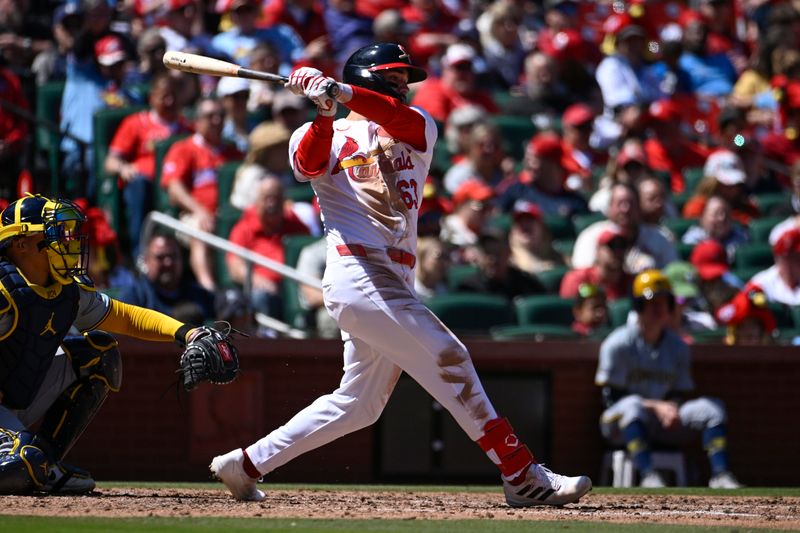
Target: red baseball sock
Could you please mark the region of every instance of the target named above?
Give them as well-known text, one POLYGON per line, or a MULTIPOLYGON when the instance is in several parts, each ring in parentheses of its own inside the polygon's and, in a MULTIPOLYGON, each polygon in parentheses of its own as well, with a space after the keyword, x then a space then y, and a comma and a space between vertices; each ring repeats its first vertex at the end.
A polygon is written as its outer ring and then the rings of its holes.
POLYGON ((262 474, 258 471, 244 448, 241 448, 244 456, 243 461, 243 468, 246 474, 252 478, 257 479, 261 478, 262 474))
POLYGON ((476 441, 494 463, 498 465, 502 475, 513 484, 514 479, 525 473, 530 465, 536 462, 535 458, 526 445, 521 442, 514 432, 512 427, 506 418, 496 418, 486 423, 483 436, 476 441))

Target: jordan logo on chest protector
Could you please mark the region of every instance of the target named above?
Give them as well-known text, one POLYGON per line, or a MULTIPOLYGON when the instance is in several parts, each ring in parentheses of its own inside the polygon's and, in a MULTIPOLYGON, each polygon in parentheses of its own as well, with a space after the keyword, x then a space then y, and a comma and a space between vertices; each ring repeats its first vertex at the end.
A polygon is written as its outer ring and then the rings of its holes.
POLYGON ((39 335, 44 336, 49 333, 51 336, 56 334, 56 332, 52 324, 52 321, 54 317, 54 312, 51 312, 51 315, 42 331, 39 335))

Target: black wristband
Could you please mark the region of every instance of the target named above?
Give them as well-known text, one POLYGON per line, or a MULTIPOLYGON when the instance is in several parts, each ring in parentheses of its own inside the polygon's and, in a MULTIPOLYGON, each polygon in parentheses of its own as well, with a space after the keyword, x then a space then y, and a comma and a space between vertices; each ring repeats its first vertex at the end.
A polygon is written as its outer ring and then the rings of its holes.
POLYGON ((187 335, 194 327, 188 324, 184 324, 179 327, 175 334, 175 339, 181 346, 185 346, 187 343, 187 335))

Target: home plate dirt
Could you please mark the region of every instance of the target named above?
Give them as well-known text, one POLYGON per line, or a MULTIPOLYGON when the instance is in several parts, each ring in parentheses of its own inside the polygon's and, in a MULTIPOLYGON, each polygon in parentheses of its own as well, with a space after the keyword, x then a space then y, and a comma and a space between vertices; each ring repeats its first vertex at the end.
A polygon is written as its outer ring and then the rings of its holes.
POLYGON ((328 490, 270 490, 266 484, 268 499, 261 503, 235 501, 224 490, 186 489, 101 488, 88 496, 4 496, 1 514, 12 515, 127 517, 147 516, 182 517, 218 516, 231 517, 346 519, 430 519, 573 520, 633 523, 637 522, 729 526, 748 528, 800 529, 800 497, 771 497, 737 496, 732 493, 722 493, 718 496, 660 495, 601 495, 589 493, 578 503, 559 508, 542 507, 514 510, 505 505, 500 492, 474 493, 409 492, 328 490))

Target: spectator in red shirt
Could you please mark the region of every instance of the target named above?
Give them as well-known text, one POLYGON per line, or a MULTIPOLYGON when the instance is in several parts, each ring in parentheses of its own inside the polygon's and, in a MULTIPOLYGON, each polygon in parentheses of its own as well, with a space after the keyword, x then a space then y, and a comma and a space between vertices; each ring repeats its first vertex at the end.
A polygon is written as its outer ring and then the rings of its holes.
POLYGON ((471 104, 478 105, 490 113, 495 113, 499 111, 489 92, 477 86, 474 68, 474 61, 477 56, 473 48, 467 45, 457 43, 450 46, 442 59, 443 72, 441 78, 430 77, 421 83, 412 101, 412 105, 424 108, 436 121, 445 122, 453 110, 464 105, 471 104))
POLYGON ((179 114, 175 79, 166 73, 159 76, 154 80, 149 98, 150 109, 130 115, 122 121, 112 140, 104 165, 107 173, 118 176, 122 191, 123 206, 126 218, 129 241, 132 247, 132 254, 135 258, 139 252, 141 227, 144 217, 152 208, 153 189, 152 184, 155 173, 155 159, 154 144, 171 136, 191 132, 191 127, 179 114))
POLYGON ((644 146, 650 168, 670 174, 671 189, 675 194, 685 191, 684 169, 703 166, 708 154, 708 150, 686 138, 681 129, 681 112, 673 102, 662 100, 650 105, 649 114, 654 135, 645 141, 644 146))
POLYGON ((787 80, 782 77, 776 77, 772 83, 778 97, 779 113, 782 128, 769 134, 762 141, 764 158, 781 164, 786 167, 786 171, 776 173, 779 181, 786 187, 789 183, 789 169, 795 162, 800 161, 800 81, 792 80, 787 80))
MULTIPOLYGON (((231 230, 230 241, 278 263, 284 263, 284 251, 282 239, 285 235, 308 234, 309 230, 284 203, 283 185, 279 179, 269 176, 260 181, 254 193, 255 201, 252 207, 245 210, 241 218, 231 230)), ((255 311, 277 318, 282 318, 283 303, 281 296, 281 275, 264 267, 256 265, 252 272, 250 301, 255 311)), ((228 254, 226 260, 232 280, 240 284, 246 284, 249 269, 245 260, 233 254, 228 254)))
MULTIPOLYGON (((22 118, 5 107, 0 107, 0 197, 8 199, 17 197, 17 182, 22 166, 22 155, 28 133, 28 125, 22 118)), ((0 67, 0 100, 28 112, 28 103, 23 93, 19 79, 8 68, 0 67)))
MULTIPOLYGON (((166 154, 162 171, 161 186, 166 189, 171 203, 179 209, 183 221, 202 231, 213 232, 215 228, 215 216, 218 205, 217 169, 224 163, 242 158, 242 154, 232 146, 222 143, 222 133, 224 113, 221 104, 216 100, 207 98, 200 101, 197 108, 196 133, 189 138, 176 142, 166 154)), ((191 239, 189 244, 190 254, 190 264, 198 282, 208 290, 216 290, 212 259, 209 248, 199 240, 191 239)))
POLYGON ((409 37, 409 51, 414 59, 419 62, 419 65, 426 66, 431 57, 439 54, 456 41, 455 29, 459 20, 444 4, 441 0, 410 0, 409 4, 400 10, 404 20, 416 28, 409 37))
POLYGON ((631 242, 621 233, 614 230, 603 230, 597 242, 597 252, 593 266, 575 269, 568 271, 562 280, 559 293, 562 298, 572 298, 577 296, 580 285, 584 283, 589 283, 597 286, 604 290, 609 301, 630 296, 632 287, 633 277, 624 271, 625 256, 631 247, 631 242))
POLYGON ((260 25, 269 27, 281 23, 292 27, 306 44, 319 40, 319 46, 326 47, 328 35, 323 15, 323 6, 316 0, 269 0, 263 7, 260 25))

